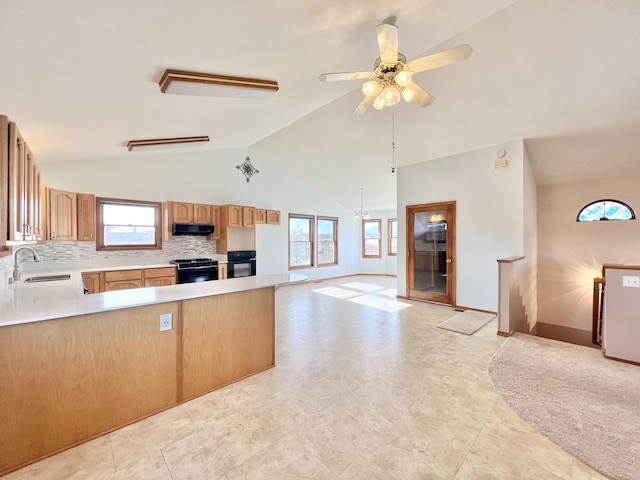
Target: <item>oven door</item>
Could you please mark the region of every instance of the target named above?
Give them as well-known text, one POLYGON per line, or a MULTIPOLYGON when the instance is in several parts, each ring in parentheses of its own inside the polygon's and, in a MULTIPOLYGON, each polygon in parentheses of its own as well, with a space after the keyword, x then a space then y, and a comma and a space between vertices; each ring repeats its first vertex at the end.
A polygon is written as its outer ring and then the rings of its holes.
POLYGON ((205 267, 198 267, 182 269, 177 269, 177 284, 188 283, 201 282, 213 280, 218 280, 218 266, 207 266, 205 267))
POLYGON ((255 258, 250 260, 242 261, 232 261, 228 263, 228 278, 235 278, 252 276, 256 275, 256 262, 255 258))

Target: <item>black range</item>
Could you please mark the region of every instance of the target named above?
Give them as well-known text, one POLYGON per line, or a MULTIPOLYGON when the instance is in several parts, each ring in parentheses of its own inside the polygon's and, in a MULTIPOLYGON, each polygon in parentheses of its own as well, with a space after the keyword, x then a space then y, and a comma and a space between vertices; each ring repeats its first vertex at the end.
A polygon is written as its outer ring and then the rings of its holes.
POLYGON ((194 258, 190 259, 176 259, 169 262, 177 266, 176 280, 177 284, 208 281, 213 280, 218 280, 218 261, 208 258, 194 258))

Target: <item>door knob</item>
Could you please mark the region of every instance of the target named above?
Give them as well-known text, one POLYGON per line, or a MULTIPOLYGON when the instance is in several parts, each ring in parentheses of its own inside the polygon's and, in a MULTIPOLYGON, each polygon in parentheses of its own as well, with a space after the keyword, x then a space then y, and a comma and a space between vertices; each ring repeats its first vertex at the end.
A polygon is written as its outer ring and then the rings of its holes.
POLYGON ((452 261, 452 259, 448 258, 446 261, 447 263, 451 263, 452 261))

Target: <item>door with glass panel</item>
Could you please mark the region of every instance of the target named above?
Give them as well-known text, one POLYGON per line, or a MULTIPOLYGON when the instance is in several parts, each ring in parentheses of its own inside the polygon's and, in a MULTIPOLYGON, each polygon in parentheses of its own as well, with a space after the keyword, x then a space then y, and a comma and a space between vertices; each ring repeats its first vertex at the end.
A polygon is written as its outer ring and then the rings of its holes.
POLYGON ((407 282, 408 298, 430 301, 455 306, 455 202, 407 206, 407 282))

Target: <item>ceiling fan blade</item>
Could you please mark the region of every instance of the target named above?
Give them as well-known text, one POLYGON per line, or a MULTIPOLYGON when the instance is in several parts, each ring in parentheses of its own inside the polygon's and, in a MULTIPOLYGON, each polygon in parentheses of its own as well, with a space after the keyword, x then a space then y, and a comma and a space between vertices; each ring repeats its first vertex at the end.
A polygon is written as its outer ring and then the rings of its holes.
POLYGON ((371 106, 376 98, 379 94, 383 87, 381 83, 380 87, 370 94, 365 96, 358 106, 354 109, 353 114, 356 115, 362 115, 367 109, 367 108, 371 106))
POLYGON ((380 53, 381 62, 388 65, 393 65, 397 63, 398 53, 398 30, 397 26, 389 24, 379 24, 376 28, 380 53))
POLYGON ((426 107, 430 105, 435 101, 435 97, 434 97, 419 86, 415 82, 411 82, 403 89, 402 94, 403 98, 408 102, 412 100, 422 107, 426 107))
POLYGON ((468 59, 471 55, 473 50, 469 45, 465 44, 437 53, 416 59, 411 61, 407 64, 407 68, 414 73, 436 68, 458 62, 468 59))
POLYGON ((360 79, 365 79, 374 77, 376 75, 372 72, 342 72, 338 73, 324 73, 319 76, 319 80, 324 82, 333 81, 349 80, 360 79))

